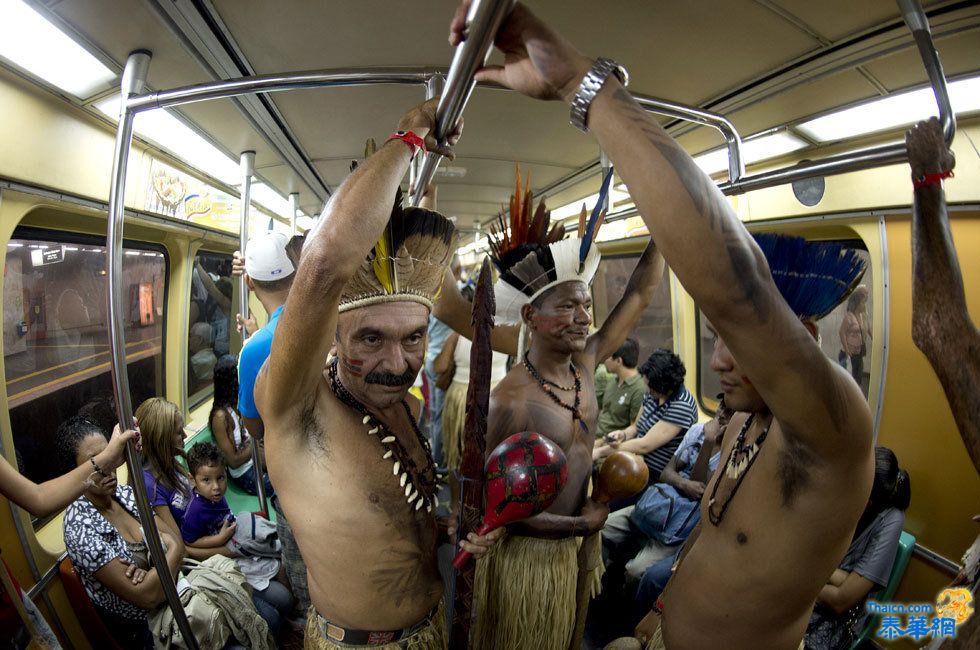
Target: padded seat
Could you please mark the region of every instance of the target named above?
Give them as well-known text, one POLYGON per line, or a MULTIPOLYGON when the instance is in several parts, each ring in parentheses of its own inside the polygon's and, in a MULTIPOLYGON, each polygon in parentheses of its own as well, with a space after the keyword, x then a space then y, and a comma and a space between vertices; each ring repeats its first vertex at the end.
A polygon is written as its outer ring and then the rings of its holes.
MULTIPOLYGON (((880 602, 890 602, 897 590, 912 555, 916 541, 915 536, 908 532, 902 531, 896 556, 887 584, 884 589, 871 593, 868 599, 880 602)), ((868 641, 880 624, 881 615, 875 615, 870 617, 867 624, 851 645, 851 650, 856 650, 868 641)))
POLYGON ((90 644, 94 648, 113 650, 125 650, 116 643, 103 622, 87 593, 82 582, 69 558, 65 557, 59 564, 60 577, 75 614, 90 644))

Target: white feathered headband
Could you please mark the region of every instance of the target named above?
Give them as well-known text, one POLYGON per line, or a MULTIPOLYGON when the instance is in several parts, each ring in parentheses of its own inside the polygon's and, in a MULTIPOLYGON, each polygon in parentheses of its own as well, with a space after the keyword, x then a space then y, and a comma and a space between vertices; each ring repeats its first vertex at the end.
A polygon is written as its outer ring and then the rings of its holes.
POLYGON ((503 215, 498 215, 497 225, 491 227, 489 239, 492 259, 500 274, 494 288, 497 308, 496 319, 497 324, 522 325, 518 355, 522 356, 527 344, 527 330, 521 314, 523 306, 532 302, 552 288, 565 282, 578 281, 590 286, 598 267, 601 255, 594 243, 606 213, 600 209, 608 190, 612 174, 612 169, 604 179, 596 205, 589 219, 584 203, 579 218, 578 237, 564 239, 564 226, 560 223, 550 226, 550 213, 541 200, 531 218, 533 198, 527 177, 522 192, 520 172, 518 165, 515 182, 516 187, 510 203, 509 226, 505 225, 503 215))

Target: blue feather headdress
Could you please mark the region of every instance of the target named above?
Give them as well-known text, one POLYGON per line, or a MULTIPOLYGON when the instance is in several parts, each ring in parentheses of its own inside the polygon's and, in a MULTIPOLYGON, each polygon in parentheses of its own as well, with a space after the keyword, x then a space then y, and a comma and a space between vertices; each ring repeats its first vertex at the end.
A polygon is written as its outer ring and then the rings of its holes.
POLYGON ((857 287, 865 271, 865 261, 853 250, 832 242, 811 242, 799 237, 762 233, 752 235, 767 259, 775 285, 794 313, 803 320, 817 321, 827 315, 857 287))

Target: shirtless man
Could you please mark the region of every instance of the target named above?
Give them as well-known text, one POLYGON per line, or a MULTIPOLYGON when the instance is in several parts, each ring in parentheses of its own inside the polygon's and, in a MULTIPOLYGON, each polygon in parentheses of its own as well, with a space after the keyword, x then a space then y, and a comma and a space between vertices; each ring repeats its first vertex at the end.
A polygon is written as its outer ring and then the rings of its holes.
MULTIPOLYGON (((912 333, 915 344, 927 357, 942 385, 961 436, 975 468, 980 472, 980 360, 980 334, 969 314, 963 280, 952 238, 942 182, 955 166, 955 158, 945 143, 940 122, 933 118, 914 127, 905 134, 912 179, 915 187, 912 217, 913 284, 912 333)), ((976 599, 980 595, 980 536, 964 557, 967 564, 953 585, 970 588, 976 599)), ((958 628, 955 639, 932 643, 945 649, 977 647, 980 642, 980 615, 975 613, 958 628)))
MULTIPOLYGON (((439 608, 443 590, 436 559, 438 541, 434 471, 430 452, 416 425, 420 404, 407 395, 424 360, 426 323, 433 298, 455 246, 453 227, 442 215, 423 209, 392 210, 397 190, 420 143, 449 156, 452 149, 438 146, 434 137, 436 99, 405 113, 390 140, 359 166, 336 192, 308 238, 268 359, 256 383, 256 400, 265 425, 268 469, 307 565, 312 606, 306 632, 306 649, 360 646, 387 640, 394 647, 444 647, 446 619, 439 608), (324 367, 328 352, 335 342, 339 363, 324 367), (365 257, 373 249, 378 265, 365 257)), ((462 543, 465 549, 483 554, 491 541, 484 537, 479 544, 462 543)), ((451 146, 458 139, 458 131, 449 140, 451 146)))
MULTIPOLYGON (((713 358, 730 407, 754 416, 743 440, 749 445, 768 429, 768 438, 719 525, 710 523, 706 498, 702 506, 703 530, 687 554, 666 593, 661 642, 672 650, 691 648, 796 648, 800 643, 817 594, 845 552, 870 491, 873 468, 871 412, 860 390, 843 368, 825 358, 812 335, 779 295, 763 256, 715 185, 645 110, 638 106, 609 68, 594 71, 601 89, 593 96, 580 85, 596 63, 518 4, 498 32, 495 45, 505 53, 504 66, 488 66, 476 74, 479 80, 497 82, 535 98, 571 102, 579 95, 576 122, 583 118, 625 182, 645 222, 672 270, 712 323, 719 336, 713 358)), ((739 415, 728 428, 721 458, 727 459, 748 415, 739 415)), ((463 39, 464 6, 451 23, 451 44, 463 39)), ((706 491, 709 496, 715 483, 727 473, 719 470, 706 491)))
MULTIPOLYGON (((589 337, 591 301, 589 287, 600 258, 593 246, 584 263, 580 264, 581 240, 576 238, 549 244, 537 241, 502 250, 494 260, 502 274, 495 287, 498 323, 520 323, 531 332, 529 349, 491 394, 486 448, 488 453, 510 435, 525 431, 542 433, 562 448, 567 459, 567 483, 551 507, 544 513, 508 526, 509 534, 491 556, 478 563, 474 589, 477 617, 470 646, 479 649, 567 649, 575 623, 578 538, 602 530, 609 508, 586 498, 592 467, 592 451, 598 414, 594 368, 618 349, 653 298, 664 269, 663 259, 652 242, 640 257, 624 295, 597 332, 589 337), (540 280, 524 286, 517 277, 555 278, 544 286, 540 280), (534 263, 544 265, 529 272, 534 263)), ((522 238, 512 232, 511 242, 522 238)), ((595 557, 592 567, 602 563, 595 557)))

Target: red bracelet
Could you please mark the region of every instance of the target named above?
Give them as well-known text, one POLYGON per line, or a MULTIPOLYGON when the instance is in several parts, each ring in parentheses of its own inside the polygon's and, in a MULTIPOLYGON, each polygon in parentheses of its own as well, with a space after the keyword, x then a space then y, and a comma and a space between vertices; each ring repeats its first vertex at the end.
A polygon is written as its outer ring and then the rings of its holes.
POLYGON ((424 140, 412 131, 399 131, 390 135, 386 142, 395 139, 401 140, 407 144, 411 150, 411 154, 413 158, 419 149, 424 153, 428 152, 425 146, 424 140))
POLYGON ((940 185, 944 179, 955 176, 952 170, 948 170, 943 172, 926 174, 913 180, 913 184, 914 188, 920 188, 935 185, 940 185))

